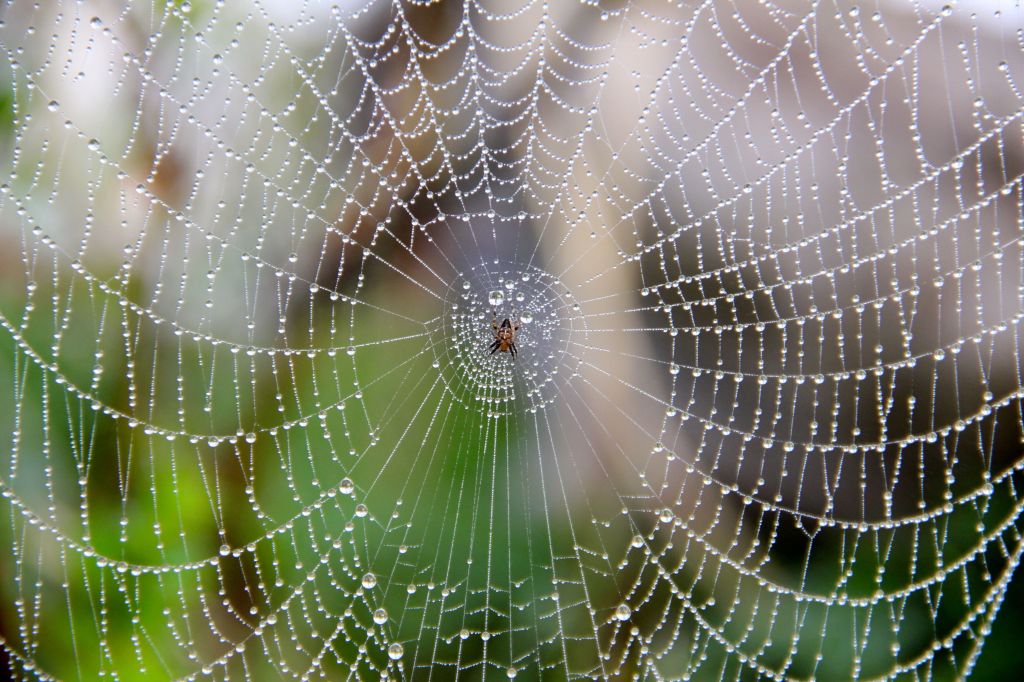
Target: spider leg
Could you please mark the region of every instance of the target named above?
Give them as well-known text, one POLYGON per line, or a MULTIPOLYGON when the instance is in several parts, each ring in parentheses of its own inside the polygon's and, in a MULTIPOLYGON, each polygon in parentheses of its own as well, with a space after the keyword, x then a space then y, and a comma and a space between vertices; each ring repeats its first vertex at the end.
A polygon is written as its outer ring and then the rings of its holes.
POLYGON ((493 317, 492 322, 492 328, 497 331, 498 327, 498 326, 496 314, 496 309, 492 309, 492 313, 493 317))
POLYGON ((515 344, 514 342, 510 342, 509 346, 511 354, 513 359, 515 359, 517 353, 517 349, 515 344))
POLYGON ((500 340, 496 340, 489 346, 490 354, 492 355, 497 351, 500 346, 500 340))

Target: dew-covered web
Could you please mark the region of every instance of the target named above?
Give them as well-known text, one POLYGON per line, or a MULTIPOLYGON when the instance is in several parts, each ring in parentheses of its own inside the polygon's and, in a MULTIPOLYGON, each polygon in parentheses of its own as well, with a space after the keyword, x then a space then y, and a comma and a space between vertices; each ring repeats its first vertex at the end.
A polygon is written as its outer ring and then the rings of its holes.
POLYGON ((1009 2, 946 7, 930 2, 465 0, 461 2, 10 1, 3 4, 0 122, 4 169, 0 194, 3 447, 0 659, 16 679, 218 679, 923 678, 964 676, 973 669, 1024 550, 1021 485, 1024 109, 1021 8, 1009 2), (518 355, 488 351, 504 318, 514 329, 518 355))

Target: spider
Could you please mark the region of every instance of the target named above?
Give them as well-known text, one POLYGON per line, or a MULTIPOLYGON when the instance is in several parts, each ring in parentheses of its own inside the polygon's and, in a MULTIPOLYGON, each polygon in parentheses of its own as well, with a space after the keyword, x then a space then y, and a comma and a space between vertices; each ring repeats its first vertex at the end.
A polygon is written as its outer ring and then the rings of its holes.
POLYGON ((514 360, 517 353, 517 349, 515 343, 515 336, 521 324, 518 318, 514 324, 506 317, 499 327, 496 311, 492 309, 493 318, 492 322, 492 326, 494 341, 489 347, 491 356, 496 352, 510 352, 514 360))

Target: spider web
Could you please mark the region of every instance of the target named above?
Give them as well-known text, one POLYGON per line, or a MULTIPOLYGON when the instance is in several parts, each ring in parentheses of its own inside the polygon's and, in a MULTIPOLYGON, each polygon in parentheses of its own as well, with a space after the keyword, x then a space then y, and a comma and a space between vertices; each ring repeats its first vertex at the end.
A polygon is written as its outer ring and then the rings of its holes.
POLYGON ((3 432, 12 434, 0 461, 2 647, 11 676, 24 679, 620 678, 945 678, 970 674, 1021 558, 1021 499, 1024 108, 1021 9, 1009 3, 945 6, 924 2, 496 2, 90 2, 13 0, 2 7, 4 174, 0 195, 3 432), (517 357, 489 353, 493 317, 520 320, 517 357))

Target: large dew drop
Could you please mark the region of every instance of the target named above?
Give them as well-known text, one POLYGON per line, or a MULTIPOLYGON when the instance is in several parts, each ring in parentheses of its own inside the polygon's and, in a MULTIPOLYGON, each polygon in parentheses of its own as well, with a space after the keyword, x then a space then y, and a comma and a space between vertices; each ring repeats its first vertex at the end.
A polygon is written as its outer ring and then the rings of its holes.
POLYGON ((504 293, 499 290, 495 290, 490 292, 488 297, 488 301, 490 305, 496 307, 501 305, 505 301, 504 293))

